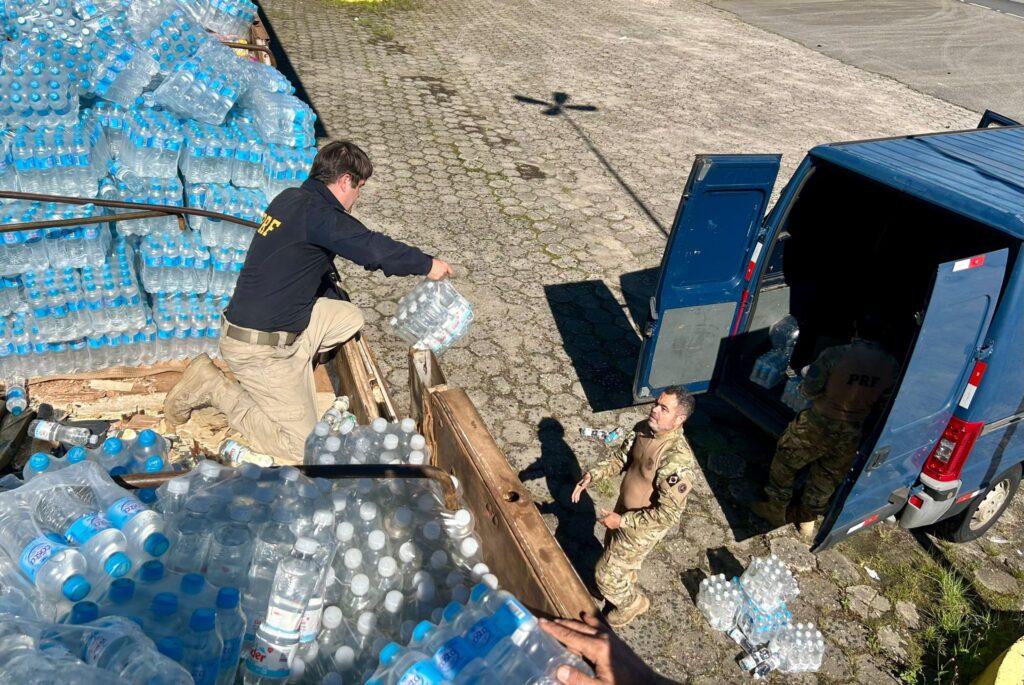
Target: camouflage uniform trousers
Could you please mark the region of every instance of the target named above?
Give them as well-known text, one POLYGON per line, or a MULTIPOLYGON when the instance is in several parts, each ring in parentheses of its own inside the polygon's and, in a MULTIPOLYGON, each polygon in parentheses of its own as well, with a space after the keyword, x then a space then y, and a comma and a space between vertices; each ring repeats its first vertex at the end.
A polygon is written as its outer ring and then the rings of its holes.
POLYGON ((852 423, 824 417, 808 409, 792 421, 779 441, 770 469, 769 483, 764 489, 770 500, 788 503, 792 497, 794 481, 798 472, 810 464, 810 474, 802 496, 802 504, 812 515, 821 515, 826 511, 831 497, 846 476, 854 460, 859 443, 861 428, 859 423, 852 423))
POLYGON ((644 560, 661 540, 668 534, 669 530, 655 530, 633 531, 620 528, 615 530, 609 530, 605 542, 605 549, 595 568, 595 582, 599 591, 603 594, 604 598, 619 608, 629 607, 637 598, 636 588, 638 580, 638 572, 644 560))

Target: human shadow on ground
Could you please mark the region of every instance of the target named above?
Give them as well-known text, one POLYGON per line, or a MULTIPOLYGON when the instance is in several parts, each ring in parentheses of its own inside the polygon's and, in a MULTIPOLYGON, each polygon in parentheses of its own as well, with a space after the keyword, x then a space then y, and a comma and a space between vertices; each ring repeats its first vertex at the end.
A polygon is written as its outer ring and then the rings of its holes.
POLYGON ((513 99, 524 104, 542 107, 541 114, 545 116, 558 117, 567 122, 583 143, 612 176, 637 207, 657 229, 667 236, 669 231, 657 218, 652 211, 587 134, 583 127, 576 121, 572 113, 598 111, 597 106, 589 105, 568 104, 572 96, 564 92, 558 91, 552 93, 550 101, 543 100, 523 95, 514 95, 513 99))
POLYGON ((291 62, 282 42, 277 35, 271 22, 262 7, 258 7, 258 15, 269 37, 269 49, 273 55, 276 67, 288 80, 295 88, 294 95, 301 100, 309 105, 313 112, 317 115, 314 124, 314 134, 317 139, 324 138, 328 135, 322 118, 317 111, 313 99, 309 94, 291 62))
POLYGON ((622 307, 602 280, 594 280, 544 286, 545 294, 563 342, 563 347, 571 361, 591 409, 596 413, 614 409, 621 409, 632 405, 632 378, 640 348, 639 340, 622 307))
POLYGON ((557 520, 555 538, 573 564, 585 585, 594 593, 594 569, 603 549, 601 542, 594 536, 594 524, 596 517, 594 503, 587 492, 583 493, 579 503, 574 505, 569 500, 576 483, 582 478, 582 471, 574 451, 565 439, 565 429, 559 420, 548 417, 538 422, 537 431, 541 447, 541 455, 537 460, 519 472, 518 476, 521 481, 544 479, 553 501, 537 505, 541 513, 553 514, 557 520))

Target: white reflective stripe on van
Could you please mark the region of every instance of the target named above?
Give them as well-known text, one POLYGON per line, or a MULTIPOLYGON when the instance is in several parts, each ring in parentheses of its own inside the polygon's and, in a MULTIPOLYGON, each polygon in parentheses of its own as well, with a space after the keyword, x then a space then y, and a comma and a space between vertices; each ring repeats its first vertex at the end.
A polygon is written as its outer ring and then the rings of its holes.
POLYGON ((745 276, 745 281, 750 281, 763 247, 763 243, 759 241, 756 245, 749 261, 745 276))
POLYGON ((982 361, 977 361, 972 372, 971 376, 959 402, 959 406, 964 409, 968 409, 974 397, 987 368, 987 363, 982 361))

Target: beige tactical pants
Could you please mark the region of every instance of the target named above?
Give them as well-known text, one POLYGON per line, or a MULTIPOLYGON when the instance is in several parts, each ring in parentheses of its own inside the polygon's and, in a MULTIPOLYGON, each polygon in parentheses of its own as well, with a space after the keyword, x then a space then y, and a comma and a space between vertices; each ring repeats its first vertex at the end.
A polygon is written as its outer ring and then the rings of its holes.
POLYGON ((662 530, 628 531, 622 529, 608 530, 605 542, 605 549, 595 568, 595 584, 604 597, 617 608, 624 608, 632 605, 637 597, 638 572, 643 562, 656 546, 668 533, 670 529, 662 530))
POLYGON ((305 441, 318 419, 312 361, 318 354, 336 347, 350 338, 363 326, 364 318, 358 307, 349 302, 320 298, 315 303, 308 326, 290 346, 278 347, 241 342, 222 335, 220 339, 220 353, 240 385, 242 390, 236 397, 226 398, 218 407, 228 418, 229 426, 242 434, 253 449, 273 456, 277 464, 298 464, 302 462, 305 441))

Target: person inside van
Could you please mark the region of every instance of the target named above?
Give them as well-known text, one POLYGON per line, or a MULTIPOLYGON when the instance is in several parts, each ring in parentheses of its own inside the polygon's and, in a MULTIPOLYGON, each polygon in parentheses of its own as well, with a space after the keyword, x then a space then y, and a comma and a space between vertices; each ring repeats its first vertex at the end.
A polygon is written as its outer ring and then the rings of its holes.
POLYGON ((854 337, 850 343, 826 348, 807 369, 799 388, 802 395, 812 402, 810 408, 800 413, 788 426, 780 439, 770 468, 769 481, 765 488, 766 500, 752 503, 751 511, 775 527, 784 525, 797 473, 809 465, 810 473, 795 515, 801 535, 809 541, 813 536, 815 518, 824 514, 833 494, 852 466, 866 421, 888 397, 898 377, 899 363, 881 344, 885 332, 882 319, 875 315, 864 315, 856 321, 854 337))

